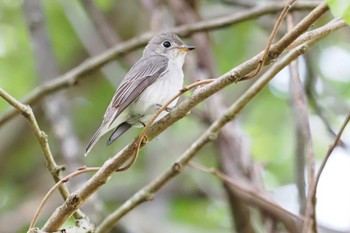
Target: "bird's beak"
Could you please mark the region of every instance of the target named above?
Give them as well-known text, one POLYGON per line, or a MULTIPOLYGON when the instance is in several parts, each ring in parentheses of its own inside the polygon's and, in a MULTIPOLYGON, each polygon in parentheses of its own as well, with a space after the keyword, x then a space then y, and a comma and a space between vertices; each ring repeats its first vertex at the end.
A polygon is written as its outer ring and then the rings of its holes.
POLYGON ((179 47, 178 48, 178 49, 184 52, 187 52, 196 48, 194 46, 184 45, 179 47))

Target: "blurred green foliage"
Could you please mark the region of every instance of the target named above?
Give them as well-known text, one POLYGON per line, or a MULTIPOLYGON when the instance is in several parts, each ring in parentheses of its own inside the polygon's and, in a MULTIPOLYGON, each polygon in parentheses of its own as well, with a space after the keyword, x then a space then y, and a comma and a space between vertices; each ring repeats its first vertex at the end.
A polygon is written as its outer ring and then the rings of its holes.
POLYGON ((331 10, 335 17, 340 17, 344 19, 349 25, 350 23, 350 2, 347 0, 327 0, 327 2, 331 10))

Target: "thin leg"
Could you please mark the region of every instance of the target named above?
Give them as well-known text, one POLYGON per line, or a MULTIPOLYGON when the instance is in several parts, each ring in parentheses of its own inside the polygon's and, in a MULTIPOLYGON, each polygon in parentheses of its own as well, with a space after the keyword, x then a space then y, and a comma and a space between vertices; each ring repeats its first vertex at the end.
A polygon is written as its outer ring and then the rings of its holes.
MULTIPOLYGON (((168 107, 164 110, 167 111, 169 113, 173 111, 174 110, 176 106, 172 107, 168 107)), ((162 105, 160 104, 156 104, 156 105, 158 109, 157 109, 158 111, 161 107, 162 109, 162 105)))

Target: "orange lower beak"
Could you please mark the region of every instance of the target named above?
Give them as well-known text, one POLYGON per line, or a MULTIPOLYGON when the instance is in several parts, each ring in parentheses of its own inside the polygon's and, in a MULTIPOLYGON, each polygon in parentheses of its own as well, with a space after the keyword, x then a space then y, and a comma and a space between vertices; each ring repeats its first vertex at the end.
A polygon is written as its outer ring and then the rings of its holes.
POLYGON ((178 47, 178 49, 180 49, 182 51, 187 52, 196 48, 193 46, 183 45, 185 46, 178 47))

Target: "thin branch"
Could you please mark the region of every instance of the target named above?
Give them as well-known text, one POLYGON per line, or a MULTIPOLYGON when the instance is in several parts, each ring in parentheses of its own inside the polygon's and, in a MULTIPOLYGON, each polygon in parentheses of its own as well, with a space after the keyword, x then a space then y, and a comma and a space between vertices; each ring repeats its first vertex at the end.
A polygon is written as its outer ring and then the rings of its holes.
MULTIPOLYGON (((130 144, 113 157, 106 161, 98 172, 82 187, 68 198, 64 204, 59 207, 51 216, 44 226, 44 230, 49 231, 53 231, 59 228, 75 210, 84 203, 87 198, 95 192, 101 186, 106 182, 112 173, 116 170, 127 160, 128 160, 133 153, 133 145, 130 144)), ((146 136, 150 141, 172 124, 186 115, 192 108, 205 99, 225 87, 235 82, 241 75, 245 75, 252 71, 257 65, 260 55, 258 55, 223 75, 207 85, 196 90, 192 96, 179 104, 177 108, 169 114, 155 123, 149 130, 146 136)), ((306 24, 311 24, 317 20, 322 14, 316 15, 311 13, 311 16, 306 16, 309 20, 306 24)), ((324 26, 325 30, 331 28, 337 25, 337 23, 332 24, 324 26)), ((314 42, 324 37, 325 35, 319 37, 315 37, 310 41, 314 42)), ((293 31, 287 34, 292 34, 297 33, 293 31)), ((343 26, 347 25, 343 21, 343 26)), ((296 50, 300 52, 300 47, 296 50)), ((328 30, 329 34, 332 30, 328 30)), ((256 82, 258 83, 260 79, 256 82)))
POLYGON ((260 193, 248 186, 242 184, 226 174, 214 168, 208 168, 201 165, 192 161, 190 161, 188 165, 194 168, 203 172, 211 174, 216 176, 220 179, 229 184, 234 193, 238 195, 240 199, 249 205, 259 208, 266 213, 270 214, 275 218, 281 221, 291 233, 298 233, 300 228, 303 221, 300 217, 285 209, 275 203, 267 197, 267 195, 260 193))
MULTIPOLYGON (((36 69, 40 83, 44 83, 58 76, 59 73, 47 27, 44 14, 40 0, 25 0, 23 6, 24 16, 29 34, 32 47, 32 54, 35 59, 36 69)), ((45 115, 48 120, 54 136, 57 140, 59 145, 59 151, 64 159, 66 164, 74 165, 79 164, 78 160, 79 150, 81 146, 79 141, 73 129, 71 118, 69 112, 69 104, 68 97, 62 92, 60 93, 56 93, 50 96, 43 101, 43 106, 45 115)))
MULTIPOLYGON (((57 182, 62 179, 60 172, 64 169, 62 166, 58 166, 53 158, 50 147, 48 143, 48 138, 45 132, 41 130, 37 122, 34 114, 30 106, 21 103, 1 88, 0 89, 0 96, 4 99, 18 111, 26 118, 35 135, 40 146, 43 152, 44 156, 46 160, 46 164, 55 182, 57 182)), ((65 200, 69 196, 69 192, 66 186, 63 185, 59 187, 59 191, 65 200)), ((80 218, 84 214, 79 213, 80 218)))
POLYGON ((222 3, 225 4, 236 6, 244 7, 246 8, 250 8, 256 6, 257 4, 256 2, 248 0, 221 0, 222 3))
MULTIPOLYGON (((310 105, 315 113, 320 119, 324 125, 329 134, 334 138, 335 138, 337 134, 333 129, 327 117, 327 114, 325 114, 324 110, 320 105, 318 101, 319 97, 316 90, 316 78, 317 78, 314 72, 314 68, 311 63, 310 54, 304 57, 305 59, 307 73, 306 74, 305 87, 305 92, 310 105)), ((347 146, 345 142, 341 140, 340 141, 340 146, 344 148, 347 146)))
MULTIPOLYGON (((99 8, 96 5, 93 0, 85 0, 81 2, 89 15, 91 20, 95 27, 97 32, 99 32, 101 38, 105 43, 108 48, 109 48, 122 42, 121 38, 119 36, 114 29, 108 20, 103 14, 99 8)), ((130 66, 136 62, 135 58, 130 54, 128 54, 123 57, 122 62, 130 66)))
POLYGON ((46 203, 53 192, 63 184, 67 182, 78 175, 90 172, 95 172, 99 169, 101 169, 98 167, 82 167, 80 168, 64 177, 52 187, 51 188, 46 194, 40 203, 38 207, 30 224, 28 232, 29 231, 35 227, 35 226, 40 213, 46 203))
POLYGON ((328 5, 326 3, 322 3, 316 7, 308 16, 308 17, 303 18, 293 29, 294 33, 295 32, 294 36, 292 35, 293 36, 287 35, 290 33, 288 33, 283 37, 275 44, 274 48, 270 50, 269 57, 273 60, 277 54, 278 55, 289 45, 301 34, 307 30, 312 26, 312 24, 308 24, 309 20, 309 16, 311 18, 316 17, 318 18, 322 16, 328 9, 328 5))
POLYGON ((329 148, 325 157, 317 173, 315 180, 310 184, 311 188, 309 190, 307 202, 306 213, 305 215, 306 217, 303 228, 303 233, 315 232, 314 229, 316 229, 316 219, 315 221, 316 215, 315 209, 316 205, 316 192, 319 181, 322 173, 325 167, 327 162, 335 148, 339 145, 340 139, 347 125, 350 121, 350 112, 345 119, 333 143, 329 148))
MULTIPOLYGON (((296 140, 295 161, 295 174, 299 200, 299 213, 304 215, 306 201, 305 190, 305 147, 309 158, 313 158, 314 155, 312 147, 311 134, 307 110, 307 106, 306 99, 299 72, 298 67, 298 60, 294 60, 289 66, 290 78, 289 82, 290 88, 290 100, 292 107, 292 111, 295 122, 295 136, 296 140), (308 155, 312 154, 312 156, 308 155)), ((287 18, 287 26, 289 32, 294 25, 294 19, 292 14, 289 14, 287 18)), ((309 169, 314 167, 314 163, 310 163, 315 160, 308 159, 308 165, 309 169)), ((314 173, 309 172, 309 182, 311 182, 313 178, 314 173)))
MULTIPOLYGON (((20 101, 28 105, 32 105, 40 101, 45 97, 64 88, 72 87, 85 78, 92 77, 87 74, 94 72, 110 61, 121 55, 129 53, 129 52, 145 45, 152 37, 155 33, 148 32, 125 42, 119 44, 94 57, 88 59, 65 74, 58 77, 51 81, 36 88, 20 101)), ((191 24, 177 27, 168 30, 184 37, 200 31, 204 31, 215 30, 248 20, 253 19, 268 14, 272 14, 280 11, 284 7, 284 3, 275 3, 268 5, 259 7, 240 13, 232 14, 191 24)), ((0 116, 0 126, 7 122, 17 115, 19 113, 12 109, 8 109, 4 114, 0 116)), ((292 7, 291 11, 296 10, 305 10, 314 8, 318 4, 316 3, 297 4, 292 7)))
POLYGON ((267 43, 264 50, 261 60, 259 60, 257 68, 251 73, 246 76, 242 78, 242 80, 246 80, 254 77, 259 73, 264 65, 267 58, 268 57, 271 46, 280 26, 284 19, 286 17, 289 10, 295 2, 297 0, 290 0, 285 6, 279 16, 274 26, 267 43))

